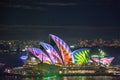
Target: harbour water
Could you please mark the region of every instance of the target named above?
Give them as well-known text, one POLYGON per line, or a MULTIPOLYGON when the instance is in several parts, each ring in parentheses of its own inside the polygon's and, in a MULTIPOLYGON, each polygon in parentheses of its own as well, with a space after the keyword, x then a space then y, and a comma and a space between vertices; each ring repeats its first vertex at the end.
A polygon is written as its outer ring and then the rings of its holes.
POLYGON ((1 76, 0 79, 1 80, 120 80, 120 76, 61 76, 63 77, 57 76, 43 77, 26 77, 22 78, 18 77, 4 76, 5 77, 1 76))

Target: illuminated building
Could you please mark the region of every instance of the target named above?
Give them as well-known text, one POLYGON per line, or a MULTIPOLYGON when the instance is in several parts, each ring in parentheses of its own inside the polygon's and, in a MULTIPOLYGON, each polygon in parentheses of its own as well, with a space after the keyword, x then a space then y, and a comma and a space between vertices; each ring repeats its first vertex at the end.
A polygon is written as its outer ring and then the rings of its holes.
POLYGON ((89 48, 84 48, 78 49, 72 52, 69 46, 60 38, 54 35, 51 34, 49 35, 50 39, 50 44, 44 42, 40 42, 40 44, 39 42, 40 48, 27 48, 27 53, 28 51, 29 55, 33 55, 31 56, 33 57, 29 58, 33 63, 35 60, 36 59, 31 58, 34 57, 37 59, 39 59, 39 62, 47 63, 52 64, 67 65, 80 64, 80 65, 83 64, 89 64, 89 62, 97 63, 97 65, 101 64, 105 66, 109 66, 112 61, 115 58, 113 57, 105 57, 106 54, 105 53, 103 50, 99 49, 98 50, 97 54, 94 54, 90 55, 91 53, 89 48), (55 45, 57 46, 58 50, 57 52, 54 47, 55 47, 55 45))

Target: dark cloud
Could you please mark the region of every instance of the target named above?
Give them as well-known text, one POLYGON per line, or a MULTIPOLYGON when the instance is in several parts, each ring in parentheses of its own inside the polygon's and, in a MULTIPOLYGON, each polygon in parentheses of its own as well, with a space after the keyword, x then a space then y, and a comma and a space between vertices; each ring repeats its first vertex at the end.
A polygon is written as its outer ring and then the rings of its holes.
POLYGON ((27 9, 42 10, 45 10, 45 8, 38 6, 25 5, 19 4, 8 4, 4 2, 0 2, 1 5, 0 6, 3 7, 18 8, 27 9))
POLYGON ((80 37, 94 37, 98 36, 103 37, 113 37, 120 36, 119 29, 120 31, 120 19, 119 15, 120 15, 119 3, 118 1, 108 0, 64 0, 18 0, 10 0, 12 1, 6 0, 1 0, 0 3, 0 35, 2 39, 5 38, 12 38, 17 35, 20 35, 16 37, 19 38, 27 38, 28 36, 32 38, 33 38, 36 36, 40 37, 41 36, 48 36, 49 33, 53 33, 59 36, 67 39, 68 37, 70 40, 70 37, 75 38, 73 39, 80 37))
POLYGON ((75 6, 79 4, 75 3, 51 3, 43 2, 38 3, 41 5, 45 5, 54 6, 75 6))

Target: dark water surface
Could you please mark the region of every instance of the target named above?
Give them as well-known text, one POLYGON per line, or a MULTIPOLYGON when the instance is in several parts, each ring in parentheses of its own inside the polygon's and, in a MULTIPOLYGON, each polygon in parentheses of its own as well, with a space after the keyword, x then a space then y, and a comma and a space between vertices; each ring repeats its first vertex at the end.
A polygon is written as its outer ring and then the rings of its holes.
POLYGON ((57 76, 43 77, 28 77, 22 78, 18 77, 20 78, 16 77, 12 77, 8 76, 2 77, 1 75, 0 80, 120 80, 120 76, 61 76, 63 77, 57 76))

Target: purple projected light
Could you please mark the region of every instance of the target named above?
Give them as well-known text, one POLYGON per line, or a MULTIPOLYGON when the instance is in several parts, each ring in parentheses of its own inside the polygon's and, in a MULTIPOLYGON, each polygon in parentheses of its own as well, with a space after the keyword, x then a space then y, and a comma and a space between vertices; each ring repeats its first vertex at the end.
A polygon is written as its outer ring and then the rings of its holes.
POLYGON ((93 57, 92 60, 96 62, 97 62, 101 61, 96 57, 93 57))
POLYGON ((104 65, 110 64, 111 62, 114 58, 115 57, 104 57, 106 58, 101 58, 100 60, 100 64, 101 63, 104 65))
POLYGON ((28 56, 26 55, 24 55, 19 58, 24 61, 27 60, 28 56))
POLYGON ((51 61, 48 57, 41 49, 37 48, 28 48, 27 51, 31 53, 41 61, 47 61, 51 62, 51 61))
POLYGON ((41 45, 46 51, 50 57, 53 63, 62 63, 62 61, 59 55, 55 49, 49 44, 42 42, 40 42, 39 45, 41 45))
POLYGON ((93 60, 98 63, 98 62, 104 65, 109 65, 112 61, 114 58, 115 57, 109 57, 99 58, 101 59, 97 58, 96 59, 95 57, 91 59, 93 60))

